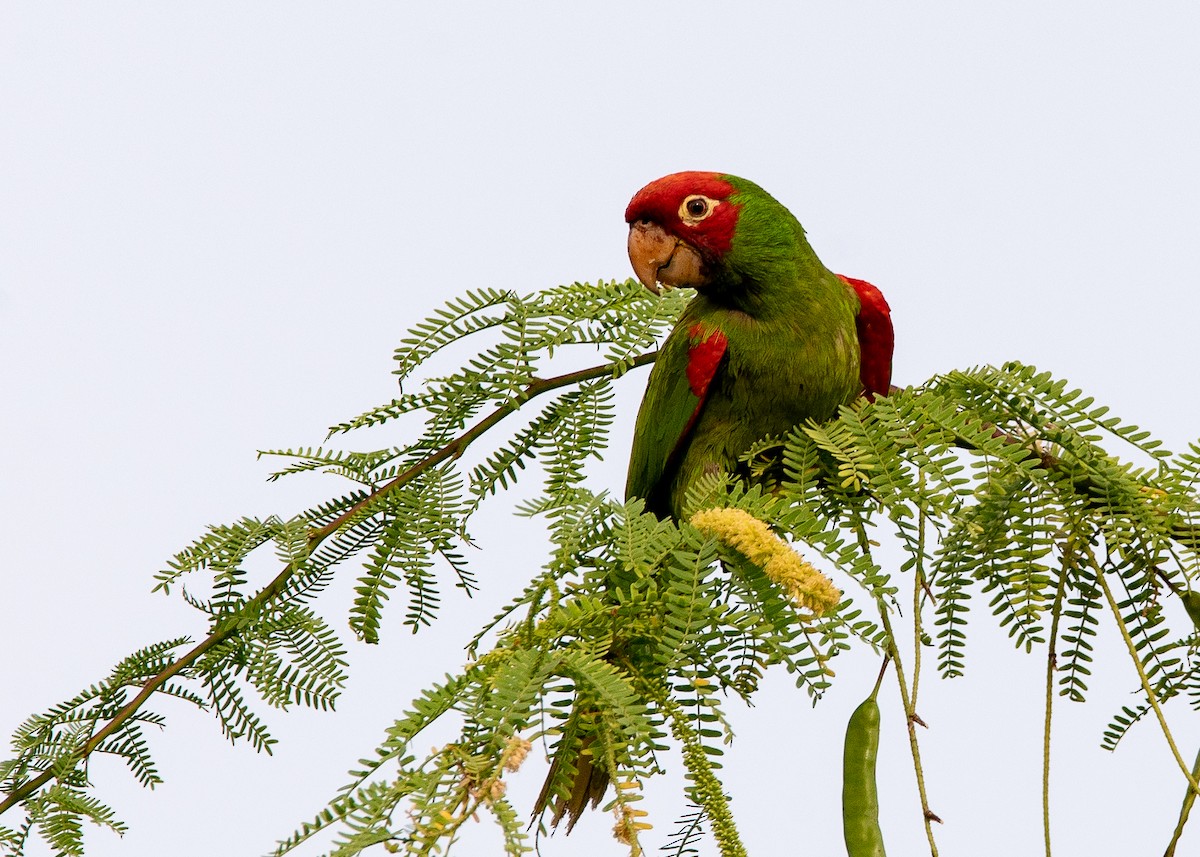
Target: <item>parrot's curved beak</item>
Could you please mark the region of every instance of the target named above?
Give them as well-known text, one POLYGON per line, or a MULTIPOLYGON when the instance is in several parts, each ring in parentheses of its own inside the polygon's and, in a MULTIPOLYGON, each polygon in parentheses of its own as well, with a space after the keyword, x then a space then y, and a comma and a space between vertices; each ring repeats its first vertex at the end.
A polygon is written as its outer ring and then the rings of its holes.
POLYGON ((702 270, 702 259, 694 248, 668 233, 659 225, 647 220, 638 220, 631 224, 628 241, 629 257, 638 280, 655 294, 660 294, 663 287, 689 286, 694 287, 704 284, 705 280, 702 270))

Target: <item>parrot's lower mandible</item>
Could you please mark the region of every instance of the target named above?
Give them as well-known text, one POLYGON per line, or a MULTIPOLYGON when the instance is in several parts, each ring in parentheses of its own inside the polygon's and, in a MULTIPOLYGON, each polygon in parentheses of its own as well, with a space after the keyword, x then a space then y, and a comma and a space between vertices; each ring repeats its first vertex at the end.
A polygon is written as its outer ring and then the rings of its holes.
MULTIPOLYGON (((664 287, 689 287, 697 291, 664 343, 652 369, 637 418, 626 490, 627 499, 642 498, 649 512, 680 520, 687 489, 698 477, 711 473, 740 473, 739 458, 756 442, 768 436, 782 437, 801 422, 827 420, 858 396, 886 395, 890 387, 893 341, 890 308, 877 288, 864 281, 833 274, 815 255, 797 218, 758 185, 733 175, 694 171, 671 174, 650 183, 634 196, 626 211, 629 256, 638 279, 656 294, 664 287)), ((555 825, 566 814, 571 828, 588 802, 598 806, 607 789, 609 773, 592 754, 587 736, 575 762, 570 798, 549 801, 554 768, 538 801, 539 810, 553 802, 555 825)))

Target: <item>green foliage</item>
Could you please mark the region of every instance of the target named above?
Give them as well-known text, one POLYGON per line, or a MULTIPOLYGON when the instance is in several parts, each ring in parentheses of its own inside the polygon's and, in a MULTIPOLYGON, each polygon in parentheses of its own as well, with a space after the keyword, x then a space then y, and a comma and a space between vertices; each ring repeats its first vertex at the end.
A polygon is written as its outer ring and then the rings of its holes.
POLYGON ((556 756, 546 795, 564 799, 583 752, 610 777, 618 838, 637 854, 649 824, 638 804, 644 785, 676 749, 685 760, 691 809, 667 841, 667 853, 689 855, 707 829, 725 855, 744 853, 720 778, 720 758, 731 738, 725 707, 730 697, 751 701, 767 668, 781 666, 814 702, 833 681, 832 660, 855 645, 899 657, 892 623, 903 587, 915 596, 918 635, 928 613, 939 672, 947 678, 964 674, 974 605, 986 603, 982 625, 995 624, 1024 652, 1053 651, 1058 695, 1084 702, 1098 633, 1109 622, 1126 632, 1144 700, 1116 714, 1102 741, 1113 749, 1132 726, 1178 696, 1200 707, 1200 634, 1173 600, 1193 590, 1198 572, 1200 447, 1172 456, 1143 430, 1123 424, 1066 383, 1019 363, 950 373, 874 402, 859 401, 825 424, 799 426, 785 438, 766 438, 745 456, 753 485, 715 476, 691 487, 690 509, 735 506, 768 523, 846 591, 838 606, 820 616, 797 608, 763 568, 687 524, 661 521, 589 484, 586 465, 603 454, 614 413, 614 387, 628 369, 651 361, 654 345, 684 305, 685 295, 656 298, 632 281, 566 286, 527 296, 487 289, 466 293, 413 328, 396 353, 399 396, 331 429, 327 441, 386 425, 401 444, 358 451, 308 446, 262 453, 285 462, 272 478, 319 472, 351 483, 331 498, 289 517, 246 518, 210 528, 156 576, 158 590, 177 593, 199 612, 208 630, 198 644, 179 638, 133 653, 105 681, 21 725, 0 771, 4 803, 20 820, 0 830, 0 853, 20 854, 33 831, 63 854, 82 854, 82 820, 122 831, 111 810, 92 795, 85 761, 94 751, 118 755, 145 786, 159 782, 142 727, 165 722, 149 708, 158 695, 176 696, 214 714, 227 737, 269 752, 273 739, 255 706, 332 708, 346 679, 347 645, 321 613, 323 588, 358 561, 355 597, 344 627, 362 643, 382 641, 391 601, 403 600, 399 623, 415 633, 439 618, 446 589, 475 594, 481 587, 467 559, 469 523, 484 502, 536 472, 542 486, 517 512, 545 521, 550 553, 525 587, 469 642, 469 665, 418 695, 327 806, 278 845, 281 855, 323 836, 337 856, 380 844, 412 854, 443 853, 477 813, 494 818, 505 854, 528 853, 527 809, 508 802, 505 781, 539 740, 556 756), (252 559, 273 555, 281 570, 264 584, 252 559), (428 752, 427 730, 456 737, 428 752), (1107 446, 1134 455, 1137 465, 1114 458, 1107 446))
MULTIPOLYGON (((75 764, 76 757, 86 751, 112 754, 122 759, 139 782, 150 788, 161 782, 146 743, 143 726, 163 726, 163 716, 137 710, 108 732, 103 730, 135 697, 145 681, 167 669, 173 662, 173 655, 189 642, 185 637, 147 646, 120 661, 106 680, 88 687, 76 696, 24 721, 12 736, 13 757, 0 763, 0 790, 11 795, 42 771, 54 772, 55 782, 31 796, 24 805, 26 816, 19 829, 0 828, 0 845, 13 854, 21 854, 30 831, 35 831, 60 854, 83 854, 81 821, 85 819, 120 832, 125 830, 110 808, 84 791, 88 785, 86 771, 75 764)), ((205 700, 179 681, 165 683, 160 692, 205 707, 205 700)))

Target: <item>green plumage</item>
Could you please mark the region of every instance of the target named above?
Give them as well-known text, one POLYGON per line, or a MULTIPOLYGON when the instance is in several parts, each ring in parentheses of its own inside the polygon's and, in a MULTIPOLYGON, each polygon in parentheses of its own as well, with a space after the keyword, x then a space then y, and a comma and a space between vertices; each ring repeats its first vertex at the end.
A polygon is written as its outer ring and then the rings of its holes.
POLYGON ((855 317, 860 304, 853 290, 822 264, 810 247, 800 224, 786 208, 752 182, 729 176, 720 177, 737 189, 727 202, 740 206, 731 244, 724 254, 709 260, 707 279, 668 337, 653 368, 637 419, 626 496, 645 498, 651 511, 680 518, 688 485, 704 473, 736 471, 739 456, 760 438, 782 435, 806 419, 827 420, 861 391, 855 317), (687 374, 690 347, 713 331, 721 332, 729 343, 691 431, 683 437, 700 400, 692 391, 687 374))
MULTIPOLYGON (((631 261, 640 280, 653 289, 657 283, 694 286, 698 290, 665 342, 653 368, 637 419, 626 494, 646 500, 647 509, 662 517, 683 518, 687 488, 699 477, 710 472, 736 472, 740 456, 764 436, 781 436, 807 419, 826 420, 863 389, 856 317, 862 304, 854 288, 824 267, 809 247, 801 225, 781 204, 752 182, 713 173, 688 172, 669 175, 641 189, 626 210, 631 261)), ((535 815, 552 804, 554 826, 566 816, 569 831, 587 805, 602 802, 613 771, 592 723, 591 700, 578 704, 535 807, 535 815)), ((631 661, 638 670, 636 641, 617 636, 608 657, 622 671, 631 661)))

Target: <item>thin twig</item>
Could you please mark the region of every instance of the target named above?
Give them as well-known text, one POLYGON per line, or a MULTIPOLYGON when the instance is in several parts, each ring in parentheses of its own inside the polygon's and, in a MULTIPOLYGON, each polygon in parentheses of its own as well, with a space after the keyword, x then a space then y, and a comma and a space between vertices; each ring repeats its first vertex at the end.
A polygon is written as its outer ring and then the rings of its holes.
MULTIPOLYGON (((916 723, 921 721, 915 710, 914 698, 910 695, 903 668, 897 639, 890 621, 888 609, 882 599, 877 597, 876 602, 882 625, 887 636, 891 658, 895 663, 896 673, 904 711, 922 811, 923 820, 930 849, 931 857, 939 857, 932 827, 934 821, 941 822, 940 818, 930 809, 928 800, 916 731, 916 723)), ((870 555, 870 543, 861 524, 855 528, 858 542, 865 555, 870 555)))
MULTIPOLYGON (((920 506, 918 513, 918 535, 917 554, 915 558, 913 596, 913 623, 914 655, 912 689, 912 706, 916 709, 918 699, 922 657, 922 595, 928 593, 928 586, 924 572, 924 563, 926 535, 926 516, 924 506, 920 506)), ((925 472, 921 470, 918 477, 918 490, 923 493, 925 489, 925 472)))
POLYGON ((1043 812, 1043 822, 1046 857, 1051 857, 1050 798, 1049 784, 1050 779, 1051 724, 1052 718, 1054 675, 1057 668, 1056 653, 1061 606, 1066 586, 1068 559, 1071 546, 1067 546, 1052 609, 1052 619, 1049 637, 1047 659, 1043 745, 1042 796, 1043 812))
MULTIPOLYGON (((1045 450, 1041 439, 1033 435, 1025 436, 1015 435, 988 423, 981 423, 981 427, 992 430, 992 437, 1002 440, 1008 445, 1025 447, 1027 458, 1036 460, 1042 470, 1064 476, 1069 480, 1075 494, 1085 499, 1087 505, 1094 508, 1106 506, 1103 498, 1106 494, 1102 485, 1091 476, 1082 474, 1071 468, 1059 457, 1045 450)), ((1169 533, 1170 538, 1189 549, 1200 550, 1200 525, 1176 522, 1169 533)), ((954 443, 957 448, 975 452, 981 452, 980 446, 956 433, 954 443)))
MULTIPOLYGON (((1178 821, 1171 840, 1167 849, 1164 853, 1164 857, 1174 857, 1178 843, 1188 819, 1196 797, 1196 792, 1189 787, 1186 793, 1182 804, 1178 821)), ((1192 772, 1194 778, 1200 779, 1200 752, 1198 752, 1192 772)))
POLYGON ((879 608, 882 623, 889 640, 895 665, 899 688, 906 717, 906 722, 922 811, 923 820, 930 848, 931 857, 938 857, 938 851, 932 828, 932 822, 941 820, 929 807, 916 731, 917 716, 910 697, 895 636, 884 604, 880 603, 879 608))
POLYGON ((1096 577, 1112 611, 1118 628, 1124 640, 1139 677, 1142 686, 1160 724, 1161 729, 1173 755, 1191 789, 1200 795, 1200 786, 1182 757, 1167 723, 1156 693, 1150 683, 1136 649, 1104 573, 1092 556, 1091 561, 1096 577))

